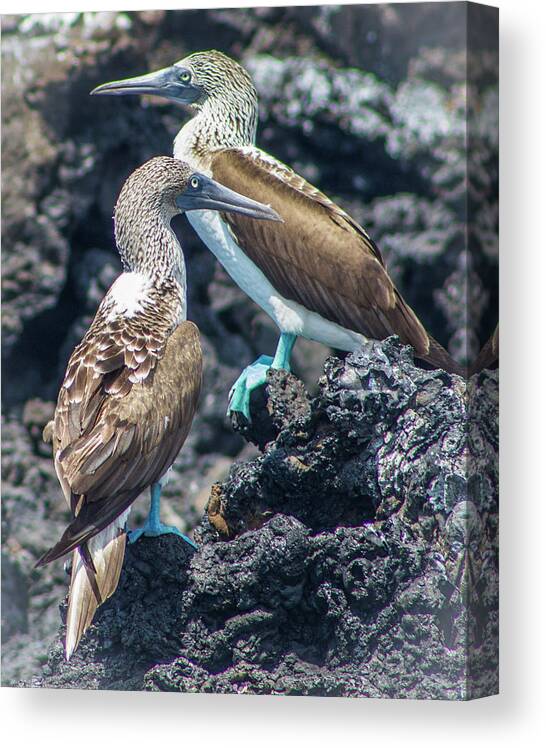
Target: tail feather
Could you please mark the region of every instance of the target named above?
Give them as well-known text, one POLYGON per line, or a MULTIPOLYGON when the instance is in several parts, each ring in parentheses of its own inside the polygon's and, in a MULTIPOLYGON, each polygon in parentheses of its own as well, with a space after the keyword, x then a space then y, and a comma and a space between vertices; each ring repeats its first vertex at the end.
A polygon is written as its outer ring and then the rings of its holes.
POLYGON ((118 584, 125 552, 126 536, 123 530, 129 512, 128 510, 107 527, 88 541, 86 550, 78 548, 74 551, 70 588, 65 647, 66 659, 69 660, 92 621, 97 608, 101 604, 115 592, 118 584))
POLYGON ((412 345, 415 351, 415 357, 425 361, 435 368, 442 369, 449 373, 465 377, 466 369, 456 361, 440 343, 427 333, 414 311, 406 303, 396 290, 396 309, 399 315, 397 320, 396 333, 404 343, 408 343, 412 345))
MULTIPOLYGON (((127 516, 125 513, 138 494, 137 490, 120 494, 110 501, 107 507, 98 502, 83 503, 81 511, 76 501, 72 504, 72 511, 77 515, 65 530, 60 540, 39 558, 35 565, 37 569, 69 553, 77 548, 81 548, 88 544, 92 538, 115 523, 121 516, 127 516)), ((74 499, 79 498, 72 495, 74 499)))
POLYGON ((465 367, 455 361, 445 348, 431 336, 429 336, 429 351, 425 354, 418 353, 418 357, 422 359, 436 368, 440 368, 451 374, 456 374, 462 377, 466 377, 466 371, 465 367))

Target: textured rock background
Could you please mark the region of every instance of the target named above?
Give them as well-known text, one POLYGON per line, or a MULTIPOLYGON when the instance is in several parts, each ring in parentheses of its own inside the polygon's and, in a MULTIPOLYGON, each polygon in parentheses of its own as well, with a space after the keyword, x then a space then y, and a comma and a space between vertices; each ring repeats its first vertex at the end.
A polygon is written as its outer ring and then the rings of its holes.
MULTIPOLYGON (((255 77, 262 104, 258 143, 303 173, 366 225, 381 248, 394 278, 433 334, 462 361, 473 356, 497 320, 497 222, 496 57, 487 32, 471 31, 475 54, 465 59, 464 5, 430 5, 78 14, 2 18, 2 295, 3 388, 2 627, 4 684, 43 678, 44 684, 385 695, 459 696, 492 687, 488 669, 494 656, 494 580, 482 573, 485 602, 476 614, 477 686, 465 687, 461 643, 467 622, 461 600, 476 587, 466 583, 470 528, 488 527, 486 548, 474 547, 479 568, 495 569, 495 501, 494 450, 496 433, 491 414, 486 432, 477 421, 494 397, 494 380, 484 373, 475 398, 476 426, 463 459, 483 463, 472 480, 465 482, 460 442, 462 395, 458 381, 415 369, 405 358, 399 372, 390 369, 396 347, 382 360, 390 374, 370 401, 362 388, 350 395, 366 364, 329 363, 319 399, 311 405, 301 388, 269 389, 272 422, 256 441, 281 433, 262 456, 235 431, 224 415, 228 388, 244 364, 273 348, 276 336, 271 322, 237 289, 181 218, 175 224, 186 253, 190 283, 190 314, 202 331, 208 371, 199 414, 166 491, 166 519, 195 532, 204 546, 190 564, 173 540, 143 542, 129 552, 122 585, 72 667, 61 667, 59 645, 54 646, 45 676, 39 675, 58 626, 58 606, 68 583, 60 563, 36 573, 32 563, 59 535, 67 516, 47 447, 40 442, 40 430, 50 415, 66 362, 120 266, 112 238, 112 209, 122 183, 133 169, 157 153, 168 153, 185 113, 157 100, 91 99, 87 93, 98 83, 160 67, 199 49, 218 48, 242 60, 255 77), (427 414, 423 426, 408 405, 422 387, 441 412, 427 414), (145 636, 146 599, 169 627, 145 636), (407 681, 423 651, 428 650, 429 676, 407 681), (458 417, 455 440, 439 441, 437 430, 458 417), (200 520, 214 482, 214 521, 200 520), (468 136, 477 155, 467 167, 464 148, 468 136), (299 469, 295 443, 312 470, 299 469), (411 443, 423 427, 426 449, 411 443), (161 574, 165 582, 150 589, 150 580, 161 574), (141 652, 129 670, 128 652, 141 652), (473 74, 468 90, 465 83, 466 64, 473 74), (111 657, 116 657, 117 680, 113 682, 111 657), (329 425, 319 439, 316 422, 329 425), (367 418, 353 421, 362 405, 367 418), (401 679, 388 684, 397 666, 401 679), (230 530, 228 543, 216 528, 230 530), (466 236, 466 216, 474 220, 466 236)), ((301 340, 295 350, 296 371, 313 395, 328 350, 301 340)), ((139 499, 132 520, 138 523, 146 503, 139 499)))

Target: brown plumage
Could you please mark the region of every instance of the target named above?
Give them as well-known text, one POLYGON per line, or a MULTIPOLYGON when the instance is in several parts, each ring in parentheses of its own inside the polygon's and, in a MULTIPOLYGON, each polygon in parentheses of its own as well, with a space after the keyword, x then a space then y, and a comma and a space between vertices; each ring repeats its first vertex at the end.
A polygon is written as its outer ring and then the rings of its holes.
MULTIPOLYGON (((202 375, 202 357, 198 330, 192 322, 182 322, 169 336, 161 350, 156 346, 144 346, 149 364, 143 377, 136 382, 130 381, 142 367, 125 361, 113 369, 115 357, 105 358, 104 351, 114 348, 109 334, 104 332, 103 315, 99 313, 89 331, 70 359, 64 386, 60 390, 52 433, 56 472, 74 517, 61 538, 38 562, 38 567, 74 550, 67 620, 66 653, 69 658, 92 621, 96 608, 114 593, 118 583, 124 556, 126 537, 124 527, 128 508, 143 491, 161 478, 174 461, 189 432, 200 394, 202 375)), ((126 340, 140 327, 136 319, 124 336, 126 340)), ((142 338, 135 334, 127 350, 142 338)), ((122 359, 132 359, 125 351, 119 354, 122 359)))
POLYGON ((429 336, 414 312, 405 302, 391 280, 377 246, 362 227, 325 195, 287 167, 264 158, 258 149, 222 149, 212 155, 210 169, 215 179, 232 188, 236 188, 249 197, 271 205, 283 219, 283 223, 257 223, 235 214, 223 216, 239 246, 284 297, 296 302, 345 328, 379 340, 395 333, 403 343, 412 345, 417 356, 434 366, 458 373, 463 371, 442 346, 429 336))
POLYGON ((44 438, 52 442, 56 472, 73 518, 60 539, 36 564, 41 566, 74 551, 67 623, 66 654, 68 659, 92 620, 95 609, 117 589, 125 548, 125 524, 131 503, 146 489, 159 483, 174 461, 189 432, 199 398, 202 378, 202 354, 197 327, 186 319, 186 283, 184 257, 180 246, 170 226, 171 219, 181 211, 198 209, 219 201, 225 210, 241 210, 260 219, 279 220, 270 208, 247 201, 172 158, 154 158, 132 174, 124 185, 115 209, 115 235, 125 271, 106 294, 86 335, 71 355, 58 398, 54 419, 44 430, 44 438))
MULTIPOLYGON (((147 348, 144 375, 139 381, 132 381, 142 369, 142 364, 133 365, 130 350, 121 351, 122 364, 106 372, 101 347, 111 341, 110 334, 101 331, 103 316, 100 309, 89 331, 70 359, 65 380, 59 394, 53 427, 52 437, 56 471, 74 517, 59 542, 40 559, 37 565, 43 565, 67 553, 86 542, 122 514, 141 493, 165 473, 182 447, 190 428, 197 405, 201 386, 202 358, 198 329, 188 320, 178 325, 159 349, 147 348)), ((138 329, 142 320, 131 320, 125 339, 130 337, 130 328, 138 329)))

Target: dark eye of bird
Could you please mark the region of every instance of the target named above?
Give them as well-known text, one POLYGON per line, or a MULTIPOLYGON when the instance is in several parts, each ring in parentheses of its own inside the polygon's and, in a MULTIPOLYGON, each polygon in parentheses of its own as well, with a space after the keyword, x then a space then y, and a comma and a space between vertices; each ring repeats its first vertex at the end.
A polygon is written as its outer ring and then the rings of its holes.
POLYGON ((190 185, 193 189, 197 189, 198 188, 200 183, 198 178, 194 176, 195 177, 192 177, 190 181, 190 185))
POLYGON ((191 74, 189 72, 185 71, 180 74, 180 80, 185 83, 189 82, 191 78, 191 74))

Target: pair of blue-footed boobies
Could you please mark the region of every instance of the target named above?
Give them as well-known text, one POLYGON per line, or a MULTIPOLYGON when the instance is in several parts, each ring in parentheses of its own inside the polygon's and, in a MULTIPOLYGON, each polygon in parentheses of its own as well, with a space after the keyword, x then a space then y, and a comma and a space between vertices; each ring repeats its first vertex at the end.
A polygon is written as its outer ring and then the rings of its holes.
POLYGON ((47 426, 43 437, 53 442, 55 469, 73 518, 59 542, 37 562, 41 566, 74 550, 67 617, 66 656, 68 660, 92 620, 97 606, 114 593, 118 583, 125 551, 126 538, 125 527, 132 502, 146 489, 151 488, 151 506, 147 525, 133 533, 133 541, 143 534, 155 536, 178 530, 162 525, 158 516, 161 484, 188 436, 199 398, 202 378, 202 353, 197 326, 186 319, 186 275, 183 251, 169 223, 176 214, 199 209, 237 211, 257 219, 279 220, 277 214, 270 208, 235 193, 173 158, 160 156, 144 164, 125 181, 114 214, 115 238, 124 270, 106 294, 87 333, 71 355, 62 384, 53 421, 47 426))
POLYGON ((123 187, 115 212, 115 235, 125 270, 106 295, 87 334, 70 359, 49 435, 53 439, 56 472, 74 517, 60 541, 39 561, 41 565, 74 550, 65 652, 69 658, 100 603, 112 594, 118 583, 125 547, 124 527, 130 505, 145 488, 151 487, 152 502, 145 534, 157 535, 167 530, 159 521, 161 482, 185 441, 195 411, 201 383, 201 352, 197 328, 185 319, 185 271, 182 251, 169 225, 174 215, 184 211, 194 229, 240 287, 273 318, 282 333, 274 357, 262 356, 242 373, 230 394, 230 409, 249 416, 250 391, 265 382, 269 367, 290 369, 291 350, 299 335, 348 352, 357 349, 367 338, 382 339, 395 333, 429 364, 460 374, 461 368, 427 332, 391 282, 378 248, 363 228, 331 200, 288 167, 255 146, 258 107, 256 90, 242 66, 217 51, 193 54, 170 67, 148 75, 105 84, 95 89, 93 94, 155 94, 188 105, 195 114, 175 138, 174 158, 156 158, 136 171, 123 187))
POLYGON ((258 224, 240 216, 201 211, 188 216, 191 225, 238 285, 273 318, 281 333, 274 357, 262 356, 244 371, 231 392, 229 409, 242 411, 249 419, 249 392, 265 382, 268 367, 290 369, 291 350, 299 335, 347 352, 357 349, 367 337, 380 340, 394 334, 413 347, 416 356, 436 367, 462 374, 462 369, 441 345, 428 334, 412 309, 402 298, 388 274, 379 249, 364 229, 324 194, 278 160, 255 146, 258 108, 257 92, 248 73, 236 62, 218 51, 195 53, 165 69, 141 76, 99 85, 92 94, 154 94, 185 105, 195 114, 180 130, 174 141, 174 156, 244 195, 272 206, 282 218, 284 223, 258 224))

